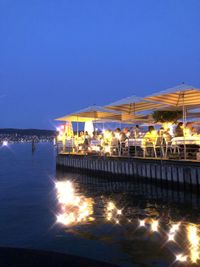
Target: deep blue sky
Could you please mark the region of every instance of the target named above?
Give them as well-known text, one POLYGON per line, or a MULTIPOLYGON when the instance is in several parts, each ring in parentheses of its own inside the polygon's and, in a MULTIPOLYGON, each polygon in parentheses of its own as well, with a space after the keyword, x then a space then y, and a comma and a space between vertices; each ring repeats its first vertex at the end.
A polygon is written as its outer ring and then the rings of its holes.
POLYGON ((200 0, 72 0, 0 0, 0 96, 0 109, 1 113, 0 122, 0 127, 45 128, 52 128, 53 118, 75 111, 93 104, 102 105, 134 94, 141 96, 185 82, 200 88, 200 0))

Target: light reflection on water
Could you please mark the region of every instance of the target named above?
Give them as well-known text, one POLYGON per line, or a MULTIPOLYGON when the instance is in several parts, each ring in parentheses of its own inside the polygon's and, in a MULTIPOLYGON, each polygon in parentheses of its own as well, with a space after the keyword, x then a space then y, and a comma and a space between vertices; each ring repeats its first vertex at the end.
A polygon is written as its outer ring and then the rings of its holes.
MULTIPOLYGON (((155 203, 153 206, 149 201, 143 209, 137 203, 131 203, 126 199, 128 198, 132 201, 130 191, 127 196, 124 190, 118 190, 114 193, 109 194, 104 192, 100 193, 94 188, 90 191, 95 183, 92 179, 88 178, 86 183, 81 183, 78 179, 63 179, 55 182, 56 194, 58 205, 57 223, 62 227, 66 227, 67 231, 72 230, 74 234, 84 236, 84 238, 95 238, 108 243, 115 243, 119 246, 121 251, 126 252, 135 263, 145 263, 149 266, 155 266, 151 263, 158 261, 158 266, 169 266, 167 265, 162 265, 162 261, 167 262, 173 266, 181 265, 188 266, 199 266, 200 262, 200 244, 199 240, 200 236, 200 229, 199 224, 190 222, 187 218, 182 217, 181 214, 173 217, 169 207, 155 203), (109 231, 106 230, 100 234, 92 237, 89 230, 88 225, 93 226, 106 225, 111 227, 109 231), (84 224, 88 226, 84 229, 84 224), (83 228, 78 228, 81 224, 83 228)), ((125 184, 118 183, 124 186, 128 186, 125 184)))
MULTIPOLYGON (((31 144, 17 144, 8 148, 3 146, 0 155, 0 245, 54 251, 86 257, 113 263, 120 266, 131 267, 146 266, 150 267, 157 266, 162 267, 177 266, 199 266, 199 228, 200 218, 199 214, 200 198, 197 194, 183 192, 175 188, 158 186, 154 180, 149 184, 138 179, 134 181, 95 176, 56 171, 55 166, 55 151, 50 144, 38 144, 34 155, 31 154, 31 144), (68 181, 69 196, 61 193, 60 199, 53 180, 56 176, 56 183, 68 181), (75 221, 64 225, 56 222, 58 215, 71 210, 72 214, 68 221, 75 221), (187 256, 187 263, 174 260, 185 260, 187 256), (191 264, 192 260, 198 263, 191 264)), ((60 190, 66 191, 61 183, 60 190)))

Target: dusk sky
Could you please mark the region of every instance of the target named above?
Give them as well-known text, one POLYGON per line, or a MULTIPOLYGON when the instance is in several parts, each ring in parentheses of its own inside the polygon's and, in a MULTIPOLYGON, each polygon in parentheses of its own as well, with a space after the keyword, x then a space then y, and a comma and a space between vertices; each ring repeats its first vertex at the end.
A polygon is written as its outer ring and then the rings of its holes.
POLYGON ((144 96, 184 82, 200 88, 200 0, 74 0, 0 0, 0 109, 1 113, 0 127, 51 129, 55 118, 92 105, 104 105, 131 95, 144 96))

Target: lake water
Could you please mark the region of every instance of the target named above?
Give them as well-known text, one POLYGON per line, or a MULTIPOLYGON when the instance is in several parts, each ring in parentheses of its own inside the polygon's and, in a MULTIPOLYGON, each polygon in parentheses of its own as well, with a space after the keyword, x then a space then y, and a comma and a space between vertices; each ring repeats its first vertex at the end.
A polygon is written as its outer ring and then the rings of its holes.
POLYGON ((35 153, 31 154, 31 144, 16 144, 0 148, 0 246, 18 247, 57 251, 69 254, 77 255, 109 262, 122 266, 200 266, 199 257, 200 250, 199 231, 200 213, 199 215, 200 200, 196 195, 188 194, 158 187, 150 184, 143 184, 138 181, 134 183, 129 181, 109 179, 102 177, 91 177, 79 174, 56 171, 55 160, 56 152, 52 144, 38 144, 35 153))

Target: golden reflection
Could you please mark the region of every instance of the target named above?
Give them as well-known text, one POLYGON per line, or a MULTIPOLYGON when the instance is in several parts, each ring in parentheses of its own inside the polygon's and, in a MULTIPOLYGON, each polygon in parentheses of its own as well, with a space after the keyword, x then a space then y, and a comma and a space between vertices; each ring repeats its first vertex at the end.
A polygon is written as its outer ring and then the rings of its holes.
POLYGON ((158 231, 158 227, 159 223, 158 220, 153 220, 151 224, 151 229, 153 232, 157 232, 158 231))
POLYGON ((61 213, 57 215, 57 222, 62 224, 65 225, 76 225, 76 224, 90 221, 94 221, 94 217, 92 217, 93 213, 93 203, 94 205, 92 198, 87 198, 83 196, 77 196, 75 193, 75 189, 73 183, 69 181, 63 181, 61 182, 56 182, 57 198, 60 205, 61 203, 61 213))
POLYGON ((105 211, 105 217, 107 221, 115 220, 113 221, 117 224, 119 224, 119 216, 123 215, 122 214, 122 210, 118 209, 115 204, 111 201, 110 201, 106 204, 105 211))
POLYGON ((139 226, 141 227, 145 227, 145 220, 139 220, 139 226))
POLYGON ((182 262, 186 262, 188 257, 187 256, 182 254, 178 254, 177 256, 176 254, 176 261, 182 262))
POLYGON ((190 253, 190 259, 192 263, 197 263, 197 262, 199 259, 199 233, 198 229, 196 225, 191 225, 191 224, 187 226, 187 232, 188 240, 190 245, 189 249, 190 253))
MULTIPOLYGON (((190 264, 198 264, 200 259, 200 245, 199 226, 194 224, 188 223, 177 222, 171 224, 167 233, 162 229, 162 220, 157 219, 153 219, 148 216, 142 219, 135 218, 130 218, 131 213, 127 213, 125 208, 121 209, 112 201, 106 201, 104 205, 104 219, 110 223, 116 224, 120 226, 124 223, 129 223, 129 225, 135 227, 138 221, 138 227, 146 227, 145 230, 150 232, 160 232, 160 236, 166 241, 166 233, 167 235, 167 242, 175 242, 172 247, 177 246, 182 249, 182 253, 175 255, 175 261, 182 263, 186 262, 190 264), (180 233, 178 236, 178 231, 180 233), (187 245, 185 248, 185 243, 187 245)), ((60 214, 57 215, 57 222, 62 224, 66 226, 71 226, 87 222, 94 221, 95 219, 93 215, 94 211, 93 210, 94 203, 92 198, 88 198, 82 195, 77 195, 74 184, 68 180, 64 182, 56 182, 56 192, 57 199, 60 205, 60 214)))
POLYGON ((168 237, 168 241, 175 241, 175 236, 177 232, 178 231, 180 226, 180 221, 179 223, 173 224, 169 231, 168 237))

